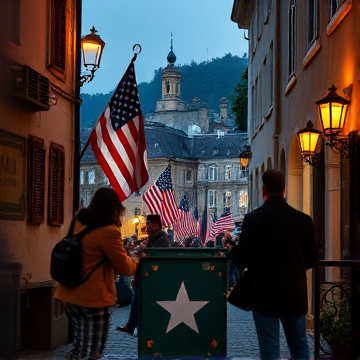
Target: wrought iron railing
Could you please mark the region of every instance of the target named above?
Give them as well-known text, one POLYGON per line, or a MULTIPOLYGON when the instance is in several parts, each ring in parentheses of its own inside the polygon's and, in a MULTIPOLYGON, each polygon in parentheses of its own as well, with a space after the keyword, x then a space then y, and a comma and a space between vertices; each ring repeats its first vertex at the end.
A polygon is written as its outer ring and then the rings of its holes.
POLYGON ((356 260, 348 260, 334 261, 320 260, 314 271, 314 351, 315 359, 319 359, 323 355, 335 355, 342 359, 351 359, 360 354, 360 265, 360 261, 356 260))

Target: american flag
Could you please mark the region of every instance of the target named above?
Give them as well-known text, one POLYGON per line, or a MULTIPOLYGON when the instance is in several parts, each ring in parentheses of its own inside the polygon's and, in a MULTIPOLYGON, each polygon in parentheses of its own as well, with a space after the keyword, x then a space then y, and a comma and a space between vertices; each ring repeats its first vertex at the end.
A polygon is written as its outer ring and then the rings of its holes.
POLYGON ((172 185, 171 171, 171 167, 169 165, 159 177, 156 182, 147 189, 143 195, 143 200, 145 203, 149 214, 150 213, 155 213, 161 215, 162 225, 169 225, 174 223, 178 219, 179 215, 179 211, 174 195, 172 185))
POLYGON ((89 142, 100 166, 109 180, 110 184, 117 193, 121 201, 123 201, 146 184, 149 179, 147 161, 147 152, 143 117, 140 105, 134 67, 134 63, 131 62, 118 85, 113 95, 90 135, 89 142))
POLYGON ((176 239, 180 240, 180 241, 190 237, 200 237, 200 222, 194 218, 194 217, 191 211, 186 211, 179 209, 179 217, 175 223, 174 224, 174 231, 175 235, 174 235, 176 239))
POLYGON ((227 230, 233 230, 235 226, 234 221, 234 220, 231 213, 228 213, 228 214, 222 217, 221 217, 210 225, 209 228, 210 237, 213 238, 220 234, 221 233, 227 230))

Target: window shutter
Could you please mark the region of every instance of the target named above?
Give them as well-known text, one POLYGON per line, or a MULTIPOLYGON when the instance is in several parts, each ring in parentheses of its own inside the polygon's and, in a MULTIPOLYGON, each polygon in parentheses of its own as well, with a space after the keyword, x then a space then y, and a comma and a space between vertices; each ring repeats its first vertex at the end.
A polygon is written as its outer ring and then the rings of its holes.
POLYGON ((44 220, 44 197, 45 175, 45 157, 44 140, 34 136, 30 136, 29 139, 28 182, 28 222, 35 224, 41 224, 44 220))
POLYGON ((49 166, 49 196, 48 215, 48 219, 49 225, 55 226, 59 226, 63 224, 64 196, 64 165, 65 159, 63 146, 51 142, 49 158, 50 163, 49 166))
POLYGON ((66 0, 52 0, 52 12, 51 27, 52 33, 51 56, 51 67, 53 68, 62 75, 66 74, 65 73, 66 45, 66 0))

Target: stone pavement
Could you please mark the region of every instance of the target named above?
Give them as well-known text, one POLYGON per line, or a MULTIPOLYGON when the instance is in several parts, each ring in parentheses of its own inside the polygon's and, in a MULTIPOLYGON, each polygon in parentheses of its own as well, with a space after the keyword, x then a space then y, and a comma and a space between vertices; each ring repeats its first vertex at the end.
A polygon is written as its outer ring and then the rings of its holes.
MULTIPOLYGON (((258 344, 255 328, 251 312, 245 312, 229 304, 228 303, 227 314, 227 359, 236 360, 252 360, 259 359, 258 344)), ((114 307, 111 329, 103 358, 107 360, 129 360, 138 359, 137 352, 137 336, 127 334, 115 330, 115 326, 125 325, 129 314, 130 306, 122 308, 114 307)), ((18 352, 7 357, 0 357, 0 360, 69 360, 68 352, 71 346, 64 346, 50 353, 32 352, 18 352)), ((290 356, 282 329, 281 330, 281 355, 282 359, 289 359, 290 356)), ((313 350, 313 343, 310 335, 309 337, 309 345, 311 350, 313 350)))

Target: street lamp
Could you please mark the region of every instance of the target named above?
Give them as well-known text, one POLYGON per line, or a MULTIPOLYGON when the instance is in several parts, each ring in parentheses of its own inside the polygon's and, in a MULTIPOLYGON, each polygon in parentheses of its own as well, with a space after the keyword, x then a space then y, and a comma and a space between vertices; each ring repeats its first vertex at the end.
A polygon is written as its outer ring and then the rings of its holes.
POLYGON ((90 71, 90 74, 87 74, 80 77, 80 86, 82 86, 86 83, 93 81, 95 71, 99 68, 100 64, 101 57, 105 43, 100 37, 99 35, 95 35, 97 31, 94 26, 90 29, 91 33, 81 38, 81 46, 83 54, 83 59, 84 65, 87 71, 90 71))
POLYGON ((334 84, 329 89, 328 95, 322 99, 316 102, 318 109, 324 135, 327 140, 326 144, 330 146, 334 149, 342 152, 346 158, 348 155, 348 148, 349 144, 347 136, 341 135, 345 126, 346 118, 350 101, 340 96, 336 92, 337 89, 334 84))
POLYGON ((240 151, 239 154, 239 158, 240 166, 243 167, 247 167, 252 156, 251 146, 247 143, 246 143, 240 151))
POLYGON ((322 135, 321 131, 315 129, 311 120, 309 120, 305 128, 297 132, 297 135, 299 140, 301 151, 304 161, 309 163, 310 165, 315 166, 317 162, 315 155, 319 150, 319 141, 322 135))

